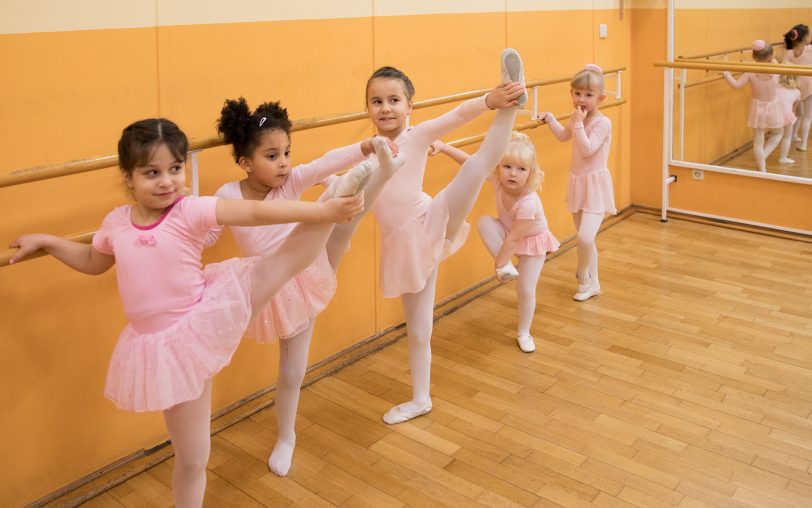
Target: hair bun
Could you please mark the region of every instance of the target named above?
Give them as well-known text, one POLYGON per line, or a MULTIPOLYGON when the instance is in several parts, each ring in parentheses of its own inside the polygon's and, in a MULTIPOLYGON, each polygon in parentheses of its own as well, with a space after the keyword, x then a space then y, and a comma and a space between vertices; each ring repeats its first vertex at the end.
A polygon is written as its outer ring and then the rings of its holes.
POLYGON ((591 63, 584 65, 583 70, 594 72, 600 75, 604 75, 601 67, 596 64, 592 63, 591 63))
POLYGON ((752 49, 755 51, 761 51, 765 49, 766 47, 766 43, 764 40, 758 39, 759 40, 755 40, 752 44, 752 49))

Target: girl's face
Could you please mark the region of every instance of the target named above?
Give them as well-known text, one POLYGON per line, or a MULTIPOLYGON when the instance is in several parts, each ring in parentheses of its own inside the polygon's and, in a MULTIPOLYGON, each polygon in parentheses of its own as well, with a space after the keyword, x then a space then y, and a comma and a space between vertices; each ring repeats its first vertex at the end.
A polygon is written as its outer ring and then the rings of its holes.
POLYGON ((600 103, 605 99, 605 95, 595 90, 586 89, 582 90, 578 89, 572 89, 570 90, 574 108, 580 109, 588 114, 595 110, 600 103))
POLYGON ((147 165, 135 167, 133 171, 125 176, 125 183, 131 189, 138 204, 147 212, 161 212, 174 203, 185 189, 185 168, 184 161, 176 159, 165 144, 161 143, 155 149, 147 165))
POLYGON ((500 161, 499 168, 499 180, 503 187, 510 193, 514 193, 523 192, 526 188, 531 169, 526 166, 522 162, 511 157, 505 157, 500 161))
POLYGON ((260 142, 250 157, 241 157, 238 164, 246 171, 248 179, 267 187, 274 188, 282 186, 285 182, 290 172, 290 138, 284 130, 275 129, 266 131, 261 135, 260 142))
POLYGON ((393 78, 376 78, 371 81, 367 90, 367 108, 371 121, 376 126, 378 133, 393 140, 402 132, 406 125, 408 116, 412 109, 412 102, 407 98, 404 85, 401 80, 393 78))

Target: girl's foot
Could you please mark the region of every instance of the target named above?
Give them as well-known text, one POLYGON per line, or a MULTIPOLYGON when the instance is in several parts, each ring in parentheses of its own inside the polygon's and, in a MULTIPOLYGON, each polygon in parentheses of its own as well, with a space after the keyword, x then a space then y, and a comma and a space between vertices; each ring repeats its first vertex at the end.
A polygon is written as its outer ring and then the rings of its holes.
POLYGON ((524 352, 529 353, 535 351, 535 344, 533 338, 529 334, 525 333, 519 333, 517 337, 517 341, 520 349, 524 352))
MULTIPOLYGON (((519 82, 525 85, 525 80, 522 61, 520 56, 517 51, 511 48, 505 48, 501 55, 501 75, 502 81, 506 81, 519 82)), ((522 107, 527 103, 527 93, 525 92, 517 98, 519 108, 522 107)))
POLYGON ((295 445, 295 437, 293 442, 278 440, 275 445, 273 450, 268 460, 268 468, 276 475, 283 477, 287 475, 290 469, 292 462, 292 457, 295 445))
POLYGON ((600 293, 600 286, 598 280, 593 278, 587 273, 587 281, 583 282, 579 282, 578 291, 574 294, 573 299, 580 302, 588 299, 594 296, 598 296, 600 293))
POLYGON ((804 145, 805 146, 800 146, 796 147, 796 150, 801 151, 806 151, 807 147, 804 145))
POLYGON ((368 182, 373 168, 371 161, 363 161, 343 175, 334 187, 332 196, 337 197, 353 196, 361 192, 368 182))
POLYGON ((795 136, 792 138, 792 142, 800 142, 802 141, 800 137, 799 136, 795 136))
POLYGON ((508 263, 501 267, 496 268, 496 276, 498 281, 503 283, 518 279, 519 273, 515 267, 512 262, 509 261, 508 263))
POLYGON ((379 162, 380 170, 384 171, 391 177, 398 169, 404 165, 405 161, 405 156, 400 154, 396 157, 393 156, 388 143, 384 137, 380 136, 376 136, 371 139, 379 162))
POLYGON ((783 158, 779 158, 778 162, 781 164, 794 164, 796 161, 793 159, 786 157, 781 157, 783 158))
POLYGON ((384 422, 391 425, 404 422, 425 414, 431 411, 432 407, 431 399, 422 405, 411 401, 397 405, 390 409, 383 417, 384 422))

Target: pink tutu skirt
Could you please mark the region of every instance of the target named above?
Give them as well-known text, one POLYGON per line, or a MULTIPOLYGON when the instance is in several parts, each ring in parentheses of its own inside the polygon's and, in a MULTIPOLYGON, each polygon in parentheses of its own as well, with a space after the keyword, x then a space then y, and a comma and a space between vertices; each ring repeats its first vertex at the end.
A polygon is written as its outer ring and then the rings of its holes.
POLYGON ((250 286, 250 274, 259 257, 231 259, 223 262, 209 264, 204 268, 205 286, 202 297, 196 306, 178 321, 163 330, 151 333, 138 333, 130 323, 121 333, 109 365, 104 395, 122 409, 132 411, 156 411, 168 409, 180 403, 197 399, 203 391, 206 381, 228 364, 241 339, 251 317, 250 286))
POLYGON ((429 277, 441 261, 458 251, 464 243, 470 230, 470 224, 464 223, 453 240, 446 240, 446 230, 449 219, 449 213, 445 189, 436 195, 425 209, 392 231, 381 228, 380 279, 380 287, 385 298, 394 298, 406 293, 416 293, 424 288, 429 277))
POLYGON ((521 239, 514 253, 518 255, 527 255, 536 256, 541 255, 558 250, 560 243, 550 230, 544 232, 526 236, 521 239))
POLYGON ((611 175, 608 168, 583 174, 574 174, 570 171, 566 199, 570 213, 576 213, 582 211, 592 213, 600 213, 617 214, 616 208, 615 208, 611 175))
POLYGON ((272 297, 268 305, 263 308, 248 325, 246 335, 259 343, 274 343, 277 338, 286 339, 293 337, 305 329, 313 318, 324 310, 336 292, 336 275, 329 263, 326 252, 324 248, 313 264, 287 282, 277 294, 272 297))
POLYGON ((762 129, 768 129, 781 128, 786 125, 784 109, 777 98, 769 102, 754 100, 751 101, 751 106, 747 122, 748 127, 762 129))

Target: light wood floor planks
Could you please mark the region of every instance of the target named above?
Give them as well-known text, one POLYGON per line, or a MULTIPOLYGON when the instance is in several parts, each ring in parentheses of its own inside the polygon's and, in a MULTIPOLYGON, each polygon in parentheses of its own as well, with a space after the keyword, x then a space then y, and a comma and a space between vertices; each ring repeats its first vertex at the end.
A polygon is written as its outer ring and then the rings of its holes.
MULTIPOLYGON (((302 394, 294 468, 287 479, 269 474, 265 462, 277 432, 272 410, 263 411, 213 436, 206 506, 306 506, 379 507, 428 506, 795 507, 812 505, 812 244, 677 220, 662 225, 656 217, 639 213, 599 234, 601 297, 582 303, 573 302, 575 255, 574 249, 546 263, 538 292, 538 309, 532 332, 538 344, 535 354, 522 354, 514 343, 515 297, 513 284, 504 285, 437 322, 433 339, 433 412, 409 423, 388 427, 380 421, 384 410, 410 396, 406 341, 402 340, 306 388, 302 394)), ((168 506, 171 502, 171 459, 86 503, 91 506, 168 506)))

